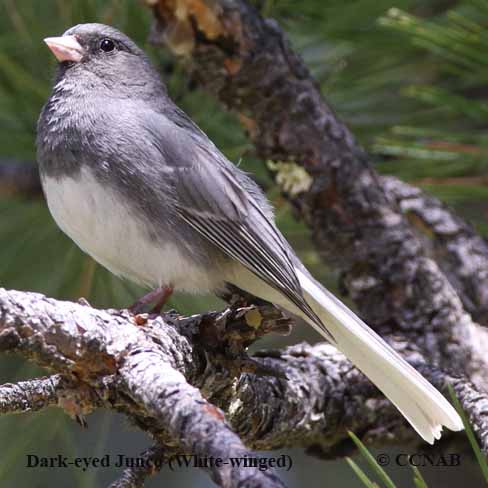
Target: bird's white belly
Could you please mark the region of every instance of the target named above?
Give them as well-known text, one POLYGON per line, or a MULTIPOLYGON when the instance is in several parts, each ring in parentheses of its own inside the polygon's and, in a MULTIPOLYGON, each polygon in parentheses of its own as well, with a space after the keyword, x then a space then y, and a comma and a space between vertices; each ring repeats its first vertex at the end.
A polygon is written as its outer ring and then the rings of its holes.
POLYGON ((98 181, 89 168, 82 168, 76 178, 64 176, 57 178, 44 176, 42 181, 49 208, 57 224, 80 248, 113 273, 144 285, 154 287, 164 285, 172 285, 176 288, 194 292, 205 292, 213 290, 220 285, 216 281, 215 274, 206 272, 189 257, 181 252, 182 247, 170 242, 163 244, 149 237, 144 227, 145 223, 132 212, 122 197, 98 181))

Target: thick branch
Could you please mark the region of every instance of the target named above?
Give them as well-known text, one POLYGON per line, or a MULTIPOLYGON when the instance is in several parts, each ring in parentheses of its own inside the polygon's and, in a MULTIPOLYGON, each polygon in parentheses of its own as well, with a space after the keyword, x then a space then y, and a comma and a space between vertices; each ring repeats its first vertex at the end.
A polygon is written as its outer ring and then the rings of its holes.
POLYGON ((393 177, 383 177, 381 182, 391 200, 397 202, 401 210, 407 217, 412 227, 422 242, 425 251, 439 266, 459 295, 465 308, 477 322, 483 325, 488 325, 488 243, 484 239, 477 235, 473 228, 452 212, 436 198, 427 195, 417 188, 407 184, 393 177))
MULTIPOLYGON (((132 413, 134 420, 166 443, 170 439, 185 452, 204 457, 224 458, 251 455, 239 438, 227 425, 222 412, 204 400, 197 389, 189 385, 181 371, 187 369, 193 356, 190 343, 173 328, 160 321, 155 322, 154 335, 147 335, 142 327, 138 327, 130 315, 115 311, 98 311, 86 306, 65 302, 57 302, 36 294, 0 290, 0 351, 16 351, 59 373, 76 376, 79 380, 94 388, 100 398, 106 397, 106 382, 115 380, 119 387, 119 398, 112 400, 119 410, 132 413), (156 329, 161 326, 161 333, 156 329)), ((248 482, 257 486, 283 486, 278 478, 270 472, 262 472, 255 468, 230 469, 228 465, 214 465, 207 468, 218 485, 232 487, 248 486, 248 482)))
MULTIPOLYGON (((189 1, 174 2, 151 0, 156 17, 151 40, 164 41, 177 55, 184 55, 192 76, 228 107, 236 111, 246 128, 259 156, 265 160, 292 161, 304 167, 311 178, 303 177, 299 188, 308 187, 307 191, 293 190, 294 186, 287 185, 289 199, 310 227, 319 252, 326 261, 342 270, 344 284, 366 321, 385 334, 400 331, 420 348, 435 363, 473 374, 484 359, 466 347, 473 326, 452 286, 436 264, 425 251, 396 203, 392 201, 363 151, 349 130, 337 117, 320 94, 318 87, 301 59, 292 50, 284 34, 275 21, 261 18, 257 11, 243 0, 189 1)), ((278 181, 286 181, 286 174, 282 173, 278 181)))
MULTIPOLYGON (((123 412, 164 446, 172 446, 187 453, 225 457, 245 455, 246 451, 237 435, 250 447, 257 449, 274 449, 286 446, 303 446, 327 456, 344 455, 352 446, 347 439, 347 429, 360 433, 365 440, 377 445, 400 441, 415 443, 420 440, 396 410, 363 375, 353 368, 346 358, 330 345, 298 345, 285 350, 259 353, 255 359, 264 370, 277 372, 274 376, 245 373, 237 376, 226 368, 215 344, 213 349, 205 343, 209 328, 222 328, 225 317, 229 328, 239 324, 240 310, 185 318, 169 314, 138 327, 126 312, 98 310, 72 303, 55 301, 37 294, 1 290, 0 295, 0 350, 16 351, 61 374, 74 375, 91 388, 107 407, 123 412), (107 384, 113 384, 118 393, 107 392, 107 384), (222 410, 235 433, 231 432, 223 419, 222 410), (211 403, 200 397, 201 392, 211 403)), ((487 398, 466 381, 425 365, 419 349, 414 344, 391 338, 390 344, 437 386, 445 391, 446 382, 453 382, 462 403, 468 412, 488 453, 486 406, 487 398)), ((237 474, 219 471, 212 474, 221 483, 239 487, 244 481, 237 474)), ((482 341, 487 329, 480 329, 476 342, 482 341)), ((252 476, 247 468, 241 475, 252 476)))

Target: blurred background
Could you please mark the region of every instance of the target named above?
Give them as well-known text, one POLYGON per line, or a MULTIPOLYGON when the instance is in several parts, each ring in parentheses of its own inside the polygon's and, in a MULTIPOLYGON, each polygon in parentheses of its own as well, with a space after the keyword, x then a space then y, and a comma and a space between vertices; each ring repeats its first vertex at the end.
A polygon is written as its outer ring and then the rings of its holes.
MULTIPOLYGON (((288 33, 295 48, 302 54, 332 106, 372 155, 379 172, 397 176, 444 200, 484 235, 488 234, 488 133, 488 0, 300 0, 257 0, 253 2, 267 16, 276 18, 288 33)), ((2 287, 38 291, 57 298, 74 299, 83 296, 96 307, 125 307, 143 291, 110 275, 77 248, 55 225, 37 189, 9 184, 8 175, 22 168, 27 182, 34 171, 36 120, 49 92, 56 62, 42 41, 44 37, 58 35, 77 22, 100 22, 112 24, 127 33, 149 52, 165 78, 174 99, 204 129, 229 158, 254 175, 276 207, 278 224, 311 271, 337 293, 337 277, 318 260, 305 227, 294 219, 291 210, 272 183, 264 164, 254 158, 252 147, 235 118, 195 86, 169 54, 146 43, 152 13, 139 0, 0 0, 0 283, 2 287)), ((105 486, 118 475, 115 468, 84 471, 73 469, 26 469, 26 454, 84 456, 120 453, 136 457, 151 441, 119 415, 100 411, 88 418, 89 429, 83 430, 58 409, 50 409, 41 413, 0 417, 0 487, 86 486, 105 486)), ((325 462, 304 455, 301 449, 283 450, 295 460, 292 471, 281 474, 291 486, 362 486, 344 460, 325 462)), ((425 469, 421 471, 430 487, 483 486, 479 468, 468 452, 461 454, 461 467, 425 469)), ((214 486, 204 474, 195 469, 172 473, 166 470, 148 482, 147 486, 188 486, 203 487, 214 486)), ((0 357, 0 383, 11 382, 46 373, 17 358, 0 357)), ((214 297, 188 297, 175 295, 170 306, 188 314, 221 306, 214 297)), ((261 348, 317 339, 312 332, 295 330, 289 338, 267 338, 256 346, 261 348)), ((410 468, 392 468, 388 471, 399 486, 414 486, 410 468)), ((391 453, 408 452, 400 446, 391 453)))

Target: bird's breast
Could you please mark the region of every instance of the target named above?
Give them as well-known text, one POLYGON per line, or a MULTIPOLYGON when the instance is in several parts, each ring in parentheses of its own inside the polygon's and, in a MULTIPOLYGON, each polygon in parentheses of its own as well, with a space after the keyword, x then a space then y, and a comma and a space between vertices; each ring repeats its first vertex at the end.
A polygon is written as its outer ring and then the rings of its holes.
POLYGON ((176 288, 194 292, 204 292, 211 291, 221 286, 218 273, 208 271, 208 267, 201 264, 183 246, 179 245, 177 237, 165 228, 159 229, 156 221, 149 230, 147 220, 141 217, 123 196, 98 180, 91 169, 81 167, 74 177, 43 175, 42 180, 44 190, 50 211, 57 224, 80 248, 113 273, 144 285, 152 287, 171 284, 176 288))

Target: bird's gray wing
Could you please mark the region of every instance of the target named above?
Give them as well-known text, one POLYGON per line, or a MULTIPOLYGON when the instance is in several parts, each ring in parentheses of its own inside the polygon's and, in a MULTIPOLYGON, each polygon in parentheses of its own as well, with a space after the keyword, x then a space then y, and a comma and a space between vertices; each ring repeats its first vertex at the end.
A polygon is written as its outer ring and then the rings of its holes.
POLYGON ((160 135, 158 140, 167 163, 171 166, 172 180, 174 191, 173 200, 177 212, 185 222, 212 243, 226 255, 236 260, 272 287, 282 293, 293 303, 323 329, 325 327, 303 297, 302 290, 294 269, 292 252, 263 205, 265 198, 261 196, 262 202, 258 202, 256 196, 260 196, 260 191, 244 173, 230 163, 207 137, 201 132, 179 127, 178 130, 166 130, 164 136, 160 135))

